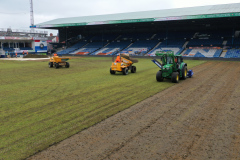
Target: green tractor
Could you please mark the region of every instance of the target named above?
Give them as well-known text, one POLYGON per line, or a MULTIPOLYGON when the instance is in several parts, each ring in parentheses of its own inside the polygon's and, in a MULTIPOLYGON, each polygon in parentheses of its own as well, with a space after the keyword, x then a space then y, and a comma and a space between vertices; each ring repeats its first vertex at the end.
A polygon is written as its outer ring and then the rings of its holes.
POLYGON ((160 82, 164 80, 164 78, 169 79, 174 83, 178 83, 180 78, 184 80, 188 77, 192 77, 193 73, 192 70, 188 71, 187 68, 187 64, 183 62, 183 59, 181 55, 174 55, 174 52, 172 51, 166 51, 168 52, 162 51, 158 51, 156 54, 156 56, 160 56, 162 63, 158 62, 155 58, 151 61, 156 64, 160 69, 157 73, 156 76, 156 80, 160 82))

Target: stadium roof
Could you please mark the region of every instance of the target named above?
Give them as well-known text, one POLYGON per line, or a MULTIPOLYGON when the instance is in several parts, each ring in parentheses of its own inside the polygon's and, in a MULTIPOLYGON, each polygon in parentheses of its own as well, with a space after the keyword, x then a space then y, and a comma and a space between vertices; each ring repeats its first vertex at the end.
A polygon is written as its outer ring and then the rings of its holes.
POLYGON ((53 20, 38 24, 32 27, 37 28, 51 28, 62 27, 73 26, 96 25, 107 24, 130 23, 144 22, 163 21, 177 20, 196 19, 216 18, 227 17, 240 17, 240 3, 235 3, 233 4, 215 5, 195 7, 183 8, 173 9, 159 10, 147 11, 137 12, 123 13, 103 15, 89 16, 78 17, 66 18, 62 18, 53 20))

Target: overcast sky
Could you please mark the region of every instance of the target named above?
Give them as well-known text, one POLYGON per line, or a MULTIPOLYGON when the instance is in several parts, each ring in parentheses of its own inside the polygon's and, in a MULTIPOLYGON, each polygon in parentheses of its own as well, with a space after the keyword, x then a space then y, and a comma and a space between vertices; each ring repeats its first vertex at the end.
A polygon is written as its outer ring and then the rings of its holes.
MULTIPOLYGON (((84 16, 109 14, 142 11, 157 10, 177 8, 191 7, 198 6, 213 5, 220 4, 239 3, 239 0, 200 0, 202 1, 194 0, 33 0, 34 20, 34 24, 37 24, 51 20, 59 18, 84 16)), ((30 4, 29 0, 0 0, 0 28, 7 28, 11 27, 13 29, 30 30, 30 4)), ((52 32, 55 34, 58 32, 54 31, 48 31, 49 33, 52 32)))

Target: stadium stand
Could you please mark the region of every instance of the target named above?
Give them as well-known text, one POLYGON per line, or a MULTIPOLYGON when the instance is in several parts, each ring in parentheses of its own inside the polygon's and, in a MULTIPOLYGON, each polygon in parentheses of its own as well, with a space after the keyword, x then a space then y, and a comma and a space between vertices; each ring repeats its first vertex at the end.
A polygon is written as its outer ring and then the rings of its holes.
POLYGON ((240 48, 240 38, 233 37, 234 33, 230 30, 218 30, 216 31, 175 31, 152 33, 146 33, 144 32, 140 34, 139 33, 105 34, 91 35, 83 37, 82 41, 70 47, 65 50, 58 52, 61 54, 67 54, 108 55, 114 55, 118 53, 128 53, 132 55, 141 56, 145 55, 150 56, 155 56, 156 51, 172 51, 176 54, 181 54, 186 57, 213 57, 215 58, 220 57, 229 58, 234 57, 238 57, 238 50, 223 51, 223 47, 225 49, 240 48))
POLYGON ((119 35, 115 34, 104 34, 100 35, 96 35, 90 39, 92 40, 90 41, 97 41, 95 42, 100 41, 112 41, 116 39, 119 35))
POLYGON ((131 33, 127 34, 122 34, 119 38, 119 40, 130 40, 134 41, 139 40, 148 40, 152 38, 154 34, 152 33, 140 33, 142 34, 138 33, 131 33))
POLYGON ((187 45, 187 47, 199 47, 197 46, 204 47, 222 47, 223 45, 222 46, 223 42, 223 39, 219 38, 210 38, 208 39, 191 39, 187 45))
POLYGON ((89 55, 105 46, 107 43, 108 42, 91 42, 87 44, 83 47, 71 53, 72 54, 87 55, 89 55))
POLYGON ((173 51, 175 55, 178 54, 179 54, 184 50, 183 46, 186 41, 185 39, 167 39, 165 40, 164 40, 159 44, 152 50, 148 53, 148 56, 155 56, 155 53, 158 51, 173 51))
POLYGON ((240 38, 236 38, 235 37, 233 46, 236 48, 240 48, 240 38))
POLYGON ((105 47, 91 54, 94 55, 113 55, 119 52, 131 44, 131 41, 116 41, 112 42, 105 47))
POLYGON ((177 55, 181 53, 184 49, 185 48, 171 47, 173 48, 169 47, 158 47, 152 51, 148 53, 148 56, 155 56, 155 53, 158 51, 173 51, 175 55, 177 55))
MULTIPOLYGON (((239 31, 240 19, 240 3, 230 4, 183 8, 181 9, 160 10, 124 13, 105 15, 100 15, 85 17, 76 17, 62 18, 38 24, 35 28, 54 28, 59 30, 59 41, 63 46, 68 48, 64 51, 60 53, 69 54, 105 55, 113 55, 119 53, 127 53, 138 56, 155 56, 156 51, 172 51, 176 54, 180 54, 189 57, 211 57, 216 58, 233 57, 237 57, 238 51, 232 49, 240 49, 240 29, 239 31), (73 44, 80 40, 85 41, 84 45, 76 47, 73 44)), ((9 45, 4 47, 13 47, 9 45)), ((8 32, 5 31, 7 37, 8 32)))
POLYGON ((91 41, 92 38, 94 38, 94 35, 82 35, 80 39, 84 41, 91 41))
POLYGON ((240 49, 229 49, 226 53, 224 57, 225 58, 240 58, 240 49))
POLYGON ((71 52, 73 52, 78 49, 85 45, 87 43, 85 42, 81 42, 83 41, 79 42, 72 46, 64 50, 57 52, 57 53, 61 55, 62 54, 71 54, 71 52))
POLYGON ((222 49, 187 49, 183 54, 183 56, 188 57, 219 57, 222 51, 222 49))
POLYGON ((183 32, 177 31, 173 31, 169 32, 159 32, 154 35, 153 39, 161 40, 162 39, 186 39, 193 38, 193 37, 196 32, 194 31, 181 31, 183 32))
POLYGON ((240 48, 240 38, 230 38, 226 39, 227 42, 225 46, 231 49, 232 48, 240 48))
POLYGON ((233 32, 230 30, 214 30, 212 31, 210 30, 206 31, 202 31, 196 32, 195 37, 198 38, 204 37, 213 38, 224 38, 222 37, 228 38, 233 36, 233 32))
POLYGON ((153 39, 159 40, 164 39, 167 37, 166 32, 158 32, 158 33, 154 35, 153 39))
POLYGON ((173 32, 169 32, 167 36, 168 39, 186 39, 193 38, 193 36, 194 36, 196 32, 194 31, 181 31, 183 32, 177 31, 171 31, 173 32))
POLYGON ((233 42, 234 38, 227 38, 226 41, 225 47, 232 48, 234 46, 233 44, 234 40, 233 42))
POLYGON ((181 48, 184 44, 186 41, 185 39, 167 39, 163 41, 160 45, 160 47, 180 47, 181 48))
POLYGON ((223 49, 218 49, 213 56, 215 58, 219 58, 223 51, 223 49))
POLYGON ((144 55, 159 43, 159 41, 157 40, 137 40, 139 41, 135 41, 132 45, 125 49, 126 50, 121 51, 121 53, 128 53, 134 55, 139 55, 143 56, 144 55))
POLYGON ((192 50, 193 49, 186 49, 185 52, 184 51, 182 55, 184 56, 188 56, 189 54, 192 50))

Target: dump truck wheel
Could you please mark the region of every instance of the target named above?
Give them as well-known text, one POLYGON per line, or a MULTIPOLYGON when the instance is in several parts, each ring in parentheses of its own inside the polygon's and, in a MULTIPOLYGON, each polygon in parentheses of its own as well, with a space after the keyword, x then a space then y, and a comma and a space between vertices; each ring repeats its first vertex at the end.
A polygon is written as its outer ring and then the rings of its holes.
POLYGON ((115 71, 111 70, 111 67, 110 69, 110 74, 115 74, 115 71))
POLYGON ((172 82, 174 83, 178 83, 179 81, 179 73, 177 72, 173 72, 171 78, 172 82))
POLYGON ((65 67, 68 68, 70 67, 70 65, 67 61, 65 67))
POLYGON ((55 68, 58 69, 60 67, 58 63, 55 63, 55 68))
POLYGON ((156 75, 156 79, 158 82, 162 82, 164 79, 162 76, 162 71, 158 71, 156 75))
POLYGON ((187 67, 185 65, 182 70, 182 78, 184 81, 187 77, 187 67))
POLYGON ((123 75, 127 75, 128 73, 128 68, 123 68, 123 75))
POLYGON ((49 62, 49 68, 52 68, 53 66, 53 62, 49 62))
POLYGON ((136 66, 132 66, 131 73, 136 73, 136 66))

